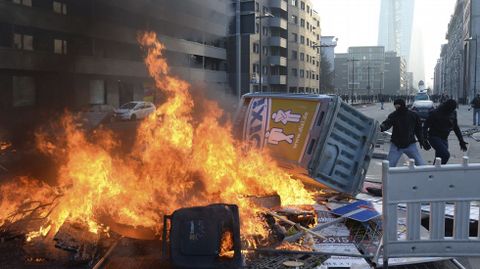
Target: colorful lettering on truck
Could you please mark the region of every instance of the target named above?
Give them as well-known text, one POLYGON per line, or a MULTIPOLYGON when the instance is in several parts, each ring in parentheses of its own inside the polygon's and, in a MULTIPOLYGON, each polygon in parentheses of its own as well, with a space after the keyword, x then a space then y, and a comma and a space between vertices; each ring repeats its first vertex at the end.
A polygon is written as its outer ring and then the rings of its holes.
POLYGON ((259 148, 268 148, 273 155, 285 159, 296 162, 300 162, 304 154, 310 136, 310 132, 316 115, 319 108, 319 103, 314 101, 302 100, 293 100, 275 98, 259 97, 255 97, 250 100, 245 118, 243 138, 259 148))

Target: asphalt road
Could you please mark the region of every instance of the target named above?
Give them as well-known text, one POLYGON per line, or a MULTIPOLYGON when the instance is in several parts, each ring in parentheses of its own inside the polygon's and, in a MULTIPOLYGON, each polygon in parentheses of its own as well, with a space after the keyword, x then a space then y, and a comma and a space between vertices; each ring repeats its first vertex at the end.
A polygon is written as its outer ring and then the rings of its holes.
MULTIPOLYGON (((451 156, 449 163, 461 163, 463 156, 468 156, 471 162, 480 162, 480 142, 475 141, 472 137, 464 137, 465 141, 469 143, 467 152, 461 152, 458 141, 453 131, 449 137, 449 144, 451 156)), ((386 103, 383 110, 380 109, 380 104, 357 106, 356 108, 364 114, 381 122, 387 118, 388 114, 394 111, 393 103, 386 103)), ((472 112, 468 110, 468 106, 460 106, 457 112, 458 121, 461 130, 466 130, 476 127, 472 125, 472 112)), ((381 165, 382 159, 373 159, 370 164, 367 174, 366 181, 381 182, 381 165)), ((434 160, 434 153, 433 149, 427 151, 419 149, 424 159, 427 163, 432 164, 434 160)), ((384 155, 388 154, 390 143, 386 143, 375 149, 375 152, 384 155)), ((402 156, 397 166, 405 165, 407 161, 406 156, 402 156)))

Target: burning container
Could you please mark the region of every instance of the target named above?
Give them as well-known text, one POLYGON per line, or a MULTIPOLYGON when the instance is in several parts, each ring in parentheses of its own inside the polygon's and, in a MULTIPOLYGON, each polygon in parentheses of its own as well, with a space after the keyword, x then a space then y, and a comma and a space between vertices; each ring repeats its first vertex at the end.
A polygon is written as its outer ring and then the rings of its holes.
POLYGON ((338 96, 328 95, 297 94, 261 93, 243 95, 234 125, 235 132, 238 137, 249 142, 259 148, 267 148, 278 161, 281 166, 294 176, 299 178, 307 184, 322 187, 326 187, 347 194, 354 195, 360 191, 372 155, 378 128, 378 122, 364 115, 341 100, 338 96))
POLYGON ((164 254, 168 248, 170 254, 170 261, 175 268, 222 268, 227 269, 239 268, 242 264, 240 234, 240 228, 238 208, 236 205, 222 204, 214 204, 209 206, 199 207, 184 208, 176 210, 172 215, 165 217, 164 224, 163 246, 164 254), (169 235, 167 238, 167 226, 170 226, 169 235), (166 246, 169 241, 169 247, 166 246))

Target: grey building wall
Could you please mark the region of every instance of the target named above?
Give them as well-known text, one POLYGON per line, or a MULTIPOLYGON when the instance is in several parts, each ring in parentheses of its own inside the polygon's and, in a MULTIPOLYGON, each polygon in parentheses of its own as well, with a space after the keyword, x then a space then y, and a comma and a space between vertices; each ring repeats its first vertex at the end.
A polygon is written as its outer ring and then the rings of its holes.
POLYGON ((463 87, 464 68, 463 64, 464 52, 464 32, 463 34, 464 26, 463 24, 464 20, 464 10, 465 0, 458 0, 456 4, 454 12, 448 25, 448 29, 446 34, 447 44, 442 45, 442 48, 437 72, 434 84, 436 83, 435 92, 439 94, 446 94, 455 99, 460 100, 464 98, 465 94, 463 87))
POLYGON ((335 90, 337 94, 341 95, 350 94, 349 88, 348 85, 348 66, 349 62, 348 61, 349 57, 348 53, 337 53, 336 55, 335 53, 334 64, 334 75, 335 73, 334 82, 335 90))
POLYGON ((385 67, 384 90, 384 94, 399 95, 407 95, 406 86, 406 65, 405 60, 394 52, 386 52, 385 55, 385 67))
POLYGON ((227 57, 225 41, 227 33, 227 27, 232 15, 229 4, 221 0, 187 0, 177 1, 161 0, 157 1, 139 0, 64 0, 60 1, 48 0, 27 1, 23 0, 0 0, 0 75, 4 86, 0 90, 0 122, 5 123, 23 123, 11 120, 8 115, 22 115, 37 114, 41 111, 60 111, 66 107, 75 110, 95 104, 107 104, 117 106, 128 101, 142 99, 153 85, 146 71, 141 51, 137 42, 137 35, 140 30, 152 30, 158 33, 159 40, 166 45, 166 54, 173 73, 196 85, 216 89, 223 92, 228 88, 226 69, 227 57))
POLYGON ((479 56, 477 47, 479 43, 478 38, 480 35, 480 0, 465 0, 463 11, 463 40, 470 38, 470 41, 466 41, 464 45, 464 51, 465 55, 464 60, 464 70, 465 74, 464 81, 464 91, 467 101, 469 101, 473 99, 475 93, 479 93, 480 91, 478 88, 480 85, 480 68, 478 68, 479 56))
POLYGON ((378 94, 385 94, 384 89, 385 63, 385 52, 383 46, 362 46, 360 47, 349 47, 348 50, 349 57, 348 72, 348 80, 349 88, 352 89, 355 95, 378 94))
POLYGON ((448 43, 442 46, 442 50, 438 62, 438 70, 436 69, 435 83, 438 93, 444 93, 455 99, 463 103, 466 103, 473 99, 474 94, 479 92, 478 88, 480 85, 480 70, 477 65, 479 61, 478 48, 478 37, 480 34, 480 0, 457 0, 454 12, 449 23, 446 35, 448 43))

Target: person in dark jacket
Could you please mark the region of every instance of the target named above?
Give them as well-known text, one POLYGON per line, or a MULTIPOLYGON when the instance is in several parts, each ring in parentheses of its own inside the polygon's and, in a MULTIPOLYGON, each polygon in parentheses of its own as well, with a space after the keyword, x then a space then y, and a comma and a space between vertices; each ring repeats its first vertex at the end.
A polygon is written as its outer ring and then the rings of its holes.
POLYGON ((480 126, 480 94, 477 94, 475 98, 473 99, 471 103, 471 107, 473 108, 473 125, 475 125, 480 126))
POLYGON ((455 100, 449 99, 443 103, 436 109, 430 113, 425 122, 423 127, 424 133, 428 140, 428 141, 435 151, 435 157, 441 158, 441 164, 446 164, 450 158, 450 154, 448 148, 448 137, 452 129, 459 140, 459 144, 462 151, 467 151, 467 144, 464 140, 457 122, 457 112, 456 114, 457 103, 455 100))
POLYGON ((406 154, 410 158, 414 159, 416 165, 426 165, 418 150, 415 137, 416 136, 421 147, 423 147, 424 143, 420 117, 417 114, 407 109, 404 99, 396 99, 394 102, 395 109, 381 125, 380 128, 382 132, 387 130, 393 127, 391 142, 388 158, 390 167, 395 167, 402 154, 406 154))

